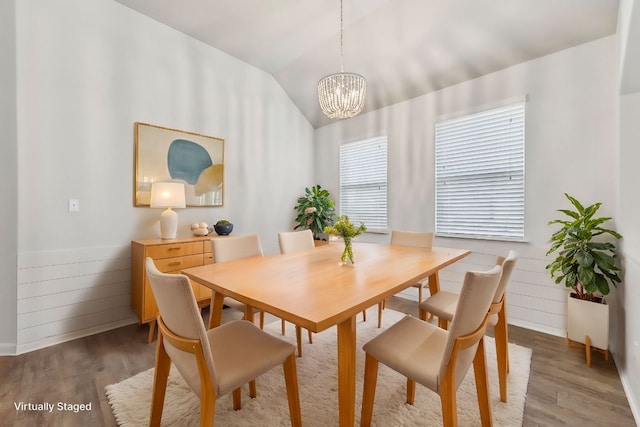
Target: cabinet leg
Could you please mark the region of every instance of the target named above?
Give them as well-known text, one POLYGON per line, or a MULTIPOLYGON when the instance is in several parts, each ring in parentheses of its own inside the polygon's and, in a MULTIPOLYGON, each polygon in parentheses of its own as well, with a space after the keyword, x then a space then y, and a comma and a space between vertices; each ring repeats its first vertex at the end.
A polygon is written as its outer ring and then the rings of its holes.
POLYGON ((154 334, 156 325, 156 320, 152 320, 149 324, 148 343, 150 343, 152 342, 154 338, 154 334))

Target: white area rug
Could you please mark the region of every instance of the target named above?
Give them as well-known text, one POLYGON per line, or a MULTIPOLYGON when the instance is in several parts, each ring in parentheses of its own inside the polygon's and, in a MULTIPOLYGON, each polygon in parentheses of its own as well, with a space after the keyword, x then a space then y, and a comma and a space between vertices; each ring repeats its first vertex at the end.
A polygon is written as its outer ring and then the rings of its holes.
MULTIPOLYGON (((336 327, 313 336, 313 344, 309 344, 304 333, 303 358, 296 358, 301 402, 302 419, 305 426, 332 426, 338 424, 336 350, 336 327)), ((435 393, 417 383, 415 405, 405 404, 406 379, 381 364, 379 370, 373 417, 374 426, 442 426, 440 398, 435 393)), ((241 411, 233 411, 230 395, 218 398, 215 421, 219 426, 290 426, 283 372, 281 368, 276 368, 257 379, 257 399, 249 399, 247 385, 243 389, 241 411)), ((491 401, 494 426, 521 426, 530 368, 531 350, 510 343, 510 373, 508 377, 508 403, 500 402, 495 356, 495 345, 492 338, 486 337, 487 364, 489 371, 491 401)), ((106 393, 118 424, 124 427, 148 426, 148 422, 153 376, 153 368, 123 381, 106 387, 106 393)), ((176 370, 172 368, 161 422, 163 426, 199 426, 199 401, 186 385, 176 370)), ((368 321, 363 323, 359 315, 357 324, 356 425, 359 424, 364 362, 363 344, 405 315, 388 309, 383 312, 383 329, 377 329, 377 315, 374 309, 368 312, 368 321)), ((457 393, 459 425, 464 426, 479 426, 480 422, 472 367, 457 393)), ((280 320, 265 326, 266 330, 280 337, 280 320)), ((295 344, 295 328, 288 324, 286 339, 295 344)))

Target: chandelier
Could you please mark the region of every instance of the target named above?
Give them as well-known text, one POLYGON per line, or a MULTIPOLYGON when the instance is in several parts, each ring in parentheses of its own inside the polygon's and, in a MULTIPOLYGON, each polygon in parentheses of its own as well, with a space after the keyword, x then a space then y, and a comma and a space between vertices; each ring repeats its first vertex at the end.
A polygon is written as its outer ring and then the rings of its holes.
POLYGON ((341 0, 340 5, 340 72, 326 76, 319 81, 318 86, 318 97, 320 106, 324 114, 329 118, 348 118, 353 117, 360 113, 363 109, 366 92, 366 80, 361 75, 353 73, 345 73, 343 67, 343 9, 341 0))

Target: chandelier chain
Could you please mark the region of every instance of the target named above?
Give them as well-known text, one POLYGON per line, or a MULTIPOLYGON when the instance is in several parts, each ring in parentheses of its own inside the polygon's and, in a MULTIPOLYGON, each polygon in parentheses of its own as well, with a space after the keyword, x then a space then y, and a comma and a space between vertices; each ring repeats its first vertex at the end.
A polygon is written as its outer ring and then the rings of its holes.
POLYGON ((341 73, 344 72, 343 63, 343 0, 341 0, 340 3, 340 69, 341 73))
POLYGON ((343 63, 343 0, 340 0, 340 72, 338 73, 329 75, 321 79, 318 84, 318 99, 322 112, 329 118, 345 118, 354 117, 362 111, 366 94, 366 81, 361 75, 353 73, 345 73, 343 63))

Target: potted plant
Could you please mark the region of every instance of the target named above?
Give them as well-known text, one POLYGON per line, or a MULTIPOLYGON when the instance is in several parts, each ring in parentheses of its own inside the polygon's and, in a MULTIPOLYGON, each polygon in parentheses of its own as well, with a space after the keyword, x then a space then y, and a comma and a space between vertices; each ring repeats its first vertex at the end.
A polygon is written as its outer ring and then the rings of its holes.
POLYGON ((548 225, 559 224, 563 226, 551 236, 552 245, 546 255, 557 252, 555 259, 546 267, 557 284, 564 282, 564 285, 572 290, 567 303, 567 342, 570 347, 572 340, 585 344, 587 355, 587 364, 590 365, 590 346, 603 350, 608 357, 609 310, 604 297, 610 292, 610 285, 616 286, 621 280, 618 274, 619 269, 616 265, 617 250, 615 244, 602 238, 608 235, 620 240, 621 235, 613 230, 601 226, 613 218, 607 217, 594 217, 601 205, 600 202, 585 207, 576 199, 565 193, 575 210, 561 209, 557 210, 570 218, 550 221, 548 225))
POLYGON ((297 199, 297 204, 294 208, 297 212, 297 217, 294 219, 297 224, 293 229, 310 229, 314 235, 314 239, 319 240, 326 226, 331 225, 335 216, 334 203, 330 197, 330 193, 319 185, 315 185, 310 189, 305 187, 305 195, 297 199))
POLYGON ((334 225, 325 227, 324 232, 330 235, 333 235, 344 239, 345 247, 341 257, 342 263, 347 263, 347 259, 352 264, 354 264, 354 259, 352 247, 352 239, 366 231, 366 227, 362 222, 358 228, 350 221, 348 216, 344 215, 338 218, 334 225))
POLYGON ((214 229, 218 235, 224 236, 228 235, 232 232, 233 228, 233 224, 227 220, 222 219, 224 220, 220 220, 215 224, 214 225, 214 229))

